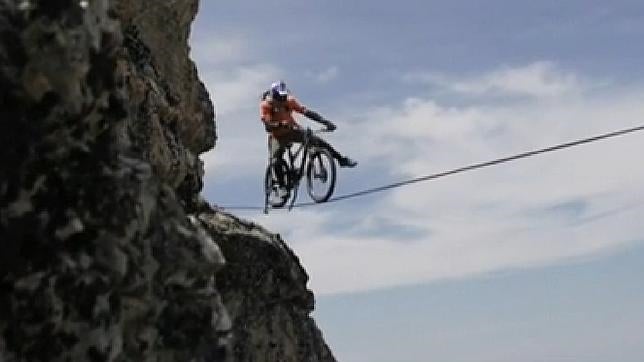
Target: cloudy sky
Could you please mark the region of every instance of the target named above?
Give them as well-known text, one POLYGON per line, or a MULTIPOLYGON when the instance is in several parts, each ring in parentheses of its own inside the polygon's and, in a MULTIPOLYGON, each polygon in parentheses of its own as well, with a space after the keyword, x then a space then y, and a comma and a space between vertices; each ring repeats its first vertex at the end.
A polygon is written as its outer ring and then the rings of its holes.
MULTIPOLYGON (((219 140, 215 151, 204 156, 207 172, 204 193, 210 202, 223 206, 262 206, 262 176, 266 163, 266 136, 258 118, 258 97, 271 82, 283 78, 301 102, 337 123, 339 129, 325 138, 361 163, 356 169, 341 169, 336 196, 603 133, 644 124, 644 5, 641 1, 555 0, 347 1, 236 1, 203 1, 192 35, 192 54, 216 104, 219 140)), ((317 296, 315 317, 338 360, 351 362, 492 361, 638 361, 644 360, 644 185, 644 133, 631 135, 336 203, 268 214, 234 211, 281 234, 300 257, 311 278, 310 286, 317 296)))

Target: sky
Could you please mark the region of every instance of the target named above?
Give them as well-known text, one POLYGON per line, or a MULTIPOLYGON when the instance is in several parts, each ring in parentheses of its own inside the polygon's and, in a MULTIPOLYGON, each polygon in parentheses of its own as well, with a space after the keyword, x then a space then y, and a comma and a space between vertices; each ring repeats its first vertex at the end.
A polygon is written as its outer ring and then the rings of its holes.
MULTIPOLYGON (((336 123, 338 129, 324 138, 360 163, 356 169, 340 169, 335 196, 644 124, 644 46, 644 5, 641 1, 547 0, 430 1, 426 0, 272 1, 245 0, 233 2, 203 1, 191 35, 191 53, 216 105, 218 138, 216 149, 202 156, 206 169, 204 196, 218 206, 263 206, 262 183, 267 159, 266 136, 258 117, 258 96, 275 80, 283 79, 301 102, 336 123)), ((281 234, 299 257, 310 276, 309 286, 318 297, 314 316, 339 362, 495 361, 644 361, 644 266, 644 169, 640 156, 644 151, 644 133, 629 135, 345 201, 287 211, 230 211, 281 234)), ((314 123, 300 118, 302 125, 314 127, 314 123)))

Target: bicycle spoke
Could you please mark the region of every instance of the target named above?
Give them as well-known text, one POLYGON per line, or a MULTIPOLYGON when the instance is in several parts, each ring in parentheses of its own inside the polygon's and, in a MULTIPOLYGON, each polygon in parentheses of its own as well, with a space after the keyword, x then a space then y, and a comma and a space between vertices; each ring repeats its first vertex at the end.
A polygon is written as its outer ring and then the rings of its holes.
POLYGON ((325 150, 317 150, 308 162, 310 162, 307 168, 307 185, 309 194, 314 201, 319 202, 323 202, 328 200, 333 192, 335 185, 336 170, 334 161, 330 154, 325 150))

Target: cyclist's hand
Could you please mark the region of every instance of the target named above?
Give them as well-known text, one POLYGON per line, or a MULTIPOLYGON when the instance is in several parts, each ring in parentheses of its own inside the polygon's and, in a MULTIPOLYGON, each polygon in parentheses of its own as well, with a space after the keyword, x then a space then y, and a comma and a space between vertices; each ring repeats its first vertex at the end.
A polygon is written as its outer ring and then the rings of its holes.
POLYGON ((333 131, 337 128, 335 124, 334 124, 330 121, 326 120, 324 124, 325 125, 327 130, 329 131, 333 131))

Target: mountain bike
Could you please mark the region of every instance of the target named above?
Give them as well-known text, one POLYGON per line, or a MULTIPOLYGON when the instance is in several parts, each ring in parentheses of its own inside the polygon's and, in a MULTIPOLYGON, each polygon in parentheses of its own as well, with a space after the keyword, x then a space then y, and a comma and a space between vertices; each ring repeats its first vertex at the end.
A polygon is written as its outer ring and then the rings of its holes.
POLYGON ((312 200, 318 203, 328 201, 334 191, 336 180, 336 166, 334 158, 328 150, 314 145, 310 142, 313 135, 324 132, 330 132, 326 129, 312 130, 307 127, 303 142, 296 146, 292 142, 286 146, 281 158, 273 164, 269 156, 269 163, 266 169, 264 186, 265 190, 265 202, 264 213, 268 213, 268 208, 283 208, 290 199, 289 210, 292 208, 298 195, 298 191, 301 179, 306 175, 306 185, 308 193, 312 200))

